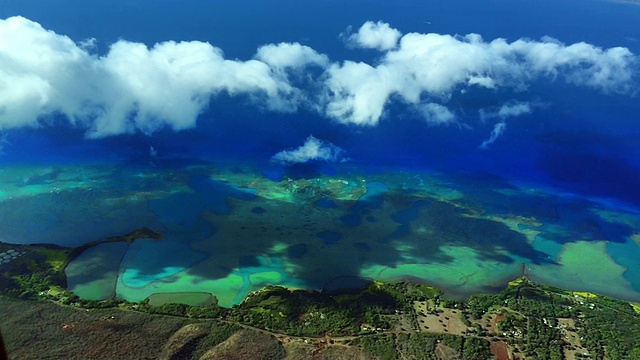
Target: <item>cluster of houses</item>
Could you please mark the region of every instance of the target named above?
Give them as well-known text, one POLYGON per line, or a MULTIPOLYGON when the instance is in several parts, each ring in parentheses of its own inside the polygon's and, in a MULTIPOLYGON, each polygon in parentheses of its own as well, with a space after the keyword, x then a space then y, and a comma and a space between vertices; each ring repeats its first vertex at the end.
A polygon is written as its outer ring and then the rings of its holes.
POLYGON ((21 256, 25 255, 25 252, 20 252, 13 249, 10 249, 0 253, 0 266, 8 263, 16 259, 21 256))

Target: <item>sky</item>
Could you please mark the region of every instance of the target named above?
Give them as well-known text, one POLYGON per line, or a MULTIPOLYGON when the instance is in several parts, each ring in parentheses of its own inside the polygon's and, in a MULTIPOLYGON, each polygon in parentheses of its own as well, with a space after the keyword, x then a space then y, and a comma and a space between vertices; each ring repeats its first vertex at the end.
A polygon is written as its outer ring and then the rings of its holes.
POLYGON ((245 158, 263 162, 265 167, 308 162, 345 163, 489 172, 508 177, 553 184, 565 189, 640 204, 640 195, 633 185, 640 183, 639 136, 640 5, 599 0, 565 1, 492 0, 480 3, 472 1, 383 1, 323 2, 274 0, 229 2, 215 1, 98 1, 0 0, 0 163, 110 162, 127 160, 146 161, 177 157, 214 158, 218 157, 245 158))

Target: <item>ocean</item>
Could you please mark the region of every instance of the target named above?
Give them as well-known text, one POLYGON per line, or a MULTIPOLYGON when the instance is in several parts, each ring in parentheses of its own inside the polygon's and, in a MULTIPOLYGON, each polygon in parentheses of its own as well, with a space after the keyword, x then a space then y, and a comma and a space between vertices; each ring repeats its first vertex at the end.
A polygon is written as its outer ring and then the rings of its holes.
MULTIPOLYGON (((213 293, 225 307, 240 301, 248 292, 269 284, 322 289, 336 279, 416 280, 441 286, 450 297, 464 297, 479 291, 494 291, 522 274, 543 283, 640 301, 637 260, 640 255, 640 137, 638 89, 640 42, 640 5, 602 0, 533 1, 342 1, 244 0, 231 3, 220 1, 60 1, 0 0, 0 20, 19 15, 77 43, 90 39, 87 62, 97 69, 111 65, 114 43, 144 44, 149 50, 157 43, 200 41, 218 47, 226 60, 238 64, 258 60, 257 49, 266 44, 300 43, 325 56, 327 64, 284 73, 274 64, 264 73, 252 73, 230 80, 216 72, 216 90, 204 91, 198 75, 163 89, 163 74, 147 77, 140 93, 112 93, 100 87, 108 80, 78 86, 78 95, 96 111, 109 111, 125 104, 117 101, 133 94, 132 109, 122 115, 140 120, 95 137, 93 118, 74 108, 79 118, 70 122, 63 106, 42 105, 37 122, 16 126, 19 103, 7 95, 26 80, 0 84, 0 92, 7 100, 0 103, 0 240, 11 243, 51 243, 73 246, 147 226, 165 235, 160 244, 146 240, 126 247, 102 244, 78 258, 68 271, 70 288, 88 298, 122 297, 136 302, 156 293, 213 293), (486 57, 467 63, 469 79, 431 90, 433 84, 447 84, 458 72, 417 84, 410 77, 462 61, 467 51, 442 63, 414 63, 387 49, 372 49, 350 38, 366 21, 383 22, 409 38, 410 33, 452 35, 437 41, 471 44, 471 32, 485 39, 474 49, 486 57), (522 51, 505 56, 489 44, 500 37, 510 44, 522 39, 540 48, 586 43, 551 57, 557 64, 522 51), (185 125, 180 115, 153 126, 184 92, 186 104, 196 103, 196 124, 185 125), (251 76, 263 76, 299 90, 279 87, 277 95, 249 90, 251 76), (379 117, 356 117, 358 111, 373 112, 375 90, 392 88, 379 117), (331 75, 350 64, 363 69, 385 68, 374 77, 348 81, 354 71, 331 75), (320 142, 320 152, 295 151, 312 137, 320 142), (598 50, 624 46, 631 55, 624 59, 598 50), (395 71, 403 76, 391 78, 408 84, 399 90, 381 79, 395 71), (474 86, 471 81, 487 81, 487 74, 506 86, 474 86), (96 276, 76 272, 86 263, 96 266, 96 276), (411 86, 423 87, 415 99, 410 93, 411 86), (510 64, 522 66, 503 75, 510 64), (411 76, 401 72, 411 66, 411 76)), ((118 81, 132 80, 147 67, 130 72, 115 66, 108 69, 128 75, 118 81)), ((68 103, 54 91, 39 101, 68 103)), ((44 75, 54 89, 68 81, 44 75)), ((124 63, 135 60, 133 47, 123 54, 124 63)), ((9 76, 23 70, 3 62, 9 76)), ((12 54, 0 43, 0 60, 12 54)))

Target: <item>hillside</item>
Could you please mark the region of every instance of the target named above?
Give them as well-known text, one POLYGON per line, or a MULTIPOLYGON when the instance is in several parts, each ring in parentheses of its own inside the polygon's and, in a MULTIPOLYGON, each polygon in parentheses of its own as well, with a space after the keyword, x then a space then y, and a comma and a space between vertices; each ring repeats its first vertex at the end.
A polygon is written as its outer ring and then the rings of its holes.
MULTIPOLYGON (((573 292, 533 283, 525 278, 514 280, 500 293, 475 295, 464 302, 449 300, 436 287, 408 282, 394 283, 373 282, 357 290, 343 290, 330 293, 271 286, 250 294, 242 303, 232 308, 219 307, 215 302, 204 307, 171 303, 153 307, 147 299, 141 303, 132 303, 116 299, 101 301, 82 300, 64 290, 65 279, 63 269, 72 250, 47 246, 13 246, 15 256, 2 266, 0 305, 3 315, 0 321, 10 358, 25 359, 55 358, 124 359, 395 359, 640 359, 640 306, 590 293, 573 292)), ((136 237, 128 236, 121 241, 134 241, 136 237)))

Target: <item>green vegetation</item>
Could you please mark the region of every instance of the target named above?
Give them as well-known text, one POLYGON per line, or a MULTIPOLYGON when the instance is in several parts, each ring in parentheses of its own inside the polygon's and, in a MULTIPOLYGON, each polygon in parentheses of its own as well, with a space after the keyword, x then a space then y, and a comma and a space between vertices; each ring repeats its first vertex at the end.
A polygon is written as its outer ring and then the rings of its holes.
POLYGON ((232 324, 220 323, 212 327, 210 332, 197 343, 193 351, 193 358, 198 358, 210 349, 225 341, 240 329, 240 327, 232 324))
POLYGON ((396 344, 393 335, 389 334, 380 335, 363 337, 359 340, 359 345, 368 353, 376 357, 381 360, 393 360, 398 358, 398 352, 397 354, 396 344))
POLYGON ((89 248, 105 242, 132 242, 141 238, 161 239, 161 235, 147 228, 143 228, 131 232, 123 236, 116 236, 88 243, 80 247, 71 249, 49 244, 21 245, 12 245, 0 243, 0 252, 12 249, 25 254, 7 263, 0 265, 0 295, 22 299, 44 298, 63 302, 67 304, 80 301, 80 305, 90 307, 108 307, 118 305, 110 303, 114 300, 109 300, 105 303, 97 304, 91 301, 82 302, 75 296, 64 291, 67 285, 64 270, 70 261, 89 248))
POLYGON ((445 347, 446 351, 457 358, 468 360, 476 360, 491 359, 492 357, 489 346, 489 341, 473 337, 465 337, 446 334, 420 333, 402 333, 394 336, 387 334, 363 337, 359 341, 359 345, 368 353, 380 359, 396 359, 400 358, 420 360, 427 360, 436 359, 437 347, 445 347))
MULTIPOLYGON (((25 299, 29 299, 37 297, 42 294, 49 291, 53 287, 64 287, 67 283, 62 269, 59 263, 60 259, 65 259, 68 253, 67 249, 51 247, 37 246, 21 246, 19 249, 24 255, 0 266, 0 294, 14 298, 25 299)), ((0 250, 0 252, 11 248, 3 244, 0 250)))
MULTIPOLYGON (((170 303, 154 306, 147 301, 132 303, 118 299, 102 301, 83 300, 63 289, 67 286, 63 268, 80 250, 43 245, 9 245, 0 243, 0 252, 12 249, 24 254, 0 266, 0 295, 19 300, 46 300, 37 306, 61 310, 52 312, 63 326, 89 325, 85 319, 69 325, 65 319, 79 319, 76 307, 97 313, 107 312, 114 318, 121 317, 122 311, 138 314, 134 323, 139 324, 170 316, 173 331, 190 322, 193 326, 166 340, 170 334, 163 332, 164 341, 171 344, 164 351, 168 358, 203 359, 223 358, 244 347, 250 338, 262 343, 260 350, 253 349, 246 356, 254 356, 258 350, 274 358, 282 358, 287 351, 279 341, 286 338, 294 342, 293 352, 311 354, 321 349, 331 355, 333 341, 342 341, 342 345, 376 359, 431 359, 452 357, 462 359, 490 359, 498 351, 519 353, 526 358, 561 360, 570 352, 574 358, 603 359, 640 359, 640 317, 638 305, 589 293, 567 291, 552 287, 535 284, 524 278, 510 282, 506 289, 496 294, 477 294, 463 302, 442 298, 442 293, 434 287, 407 282, 393 283, 374 282, 359 290, 330 293, 270 286, 251 294, 240 304, 232 308, 221 308, 216 302, 203 306, 170 303)), ((119 238, 109 238, 104 241, 133 241, 139 237, 156 236, 143 229, 119 238)), ((7 340, 28 342, 28 335, 7 340)), ((104 328, 113 329, 106 322, 104 328)))
POLYGON ((439 340, 439 335, 431 333, 417 332, 418 333, 402 334, 398 334, 398 343, 405 344, 403 351, 404 355, 409 359, 424 359, 429 360, 434 352, 439 340))
POLYGON ((467 303, 471 314, 477 319, 490 311, 498 311, 504 317, 498 324, 499 330, 513 334, 522 334, 518 339, 512 338, 521 346, 526 356, 539 359, 563 359, 563 347, 576 347, 568 344, 564 335, 565 328, 558 323, 558 319, 571 319, 576 326, 568 331, 576 331, 582 340, 581 345, 588 350, 581 355, 594 359, 615 359, 634 358, 640 351, 640 318, 630 303, 588 293, 571 292, 551 287, 534 284, 528 281, 523 281, 498 294, 492 295, 485 294, 473 296, 467 303))
POLYGON ((185 326, 172 335, 165 345, 161 355, 159 359, 200 359, 206 352, 230 338, 234 334, 241 330, 241 327, 235 325, 223 323, 218 324, 202 323, 194 323, 185 326))
POLYGON ((388 317, 398 310, 411 311, 413 301, 432 299, 440 295, 440 291, 430 286, 408 283, 398 283, 392 284, 376 282, 355 292, 336 294, 330 294, 304 290, 289 290, 283 287, 271 286, 248 296, 243 303, 232 309, 229 313, 232 320, 258 327, 298 336, 315 336, 327 334, 336 335, 346 335, 366 333, 374 331, 388 330, 391 326, 388 317))
MULTIPOLYGON (((138 305, 130 305, 136 310, 153 314, 159 314, 200 319, 217 319, 221 318, 227 314, 228 310, 219 306, 215 303, 204 306, 194 306, 183 304, 169 303, 171 304, 164 304, 160 306, 150 306, 147 299, 138 305)), ((129 304, 123 301, 122 303, 129 304)))
POLYGON ((313 291, 297 290, 291 291, 285 288, 272 286, 250 295, 245 301, 231 311, 231 319, 257 327, 300 336, 312 336, 326 334, 338 335, 359 333, 360 329, 360 323, 367 321, 374 327, 388 327, 388 323, 380 316, 394 310, 396 303, 395 299, 387 293, 375 291, 364 291, 358 295, 338 302, 330 295, 313 291))
POLYGON ((576 311, 571 311, 571 300, 565 295, 556 294, 557 289, 547 288, 523 281, 498 294, 492 295, 485 294, 472 296, 467 303, 471 314, 474 318, 479 319, 490 311, 497 311, 504 317, 498 324, 498 329, 504 333, 513 334, 512 338, 521 346, 526 356, 542 359, 562 359, 563 346, 565 346, 562 333, 557 323, 556 318, 568 318, 577 315, 576 311))
POLYGON ((594 359, 640 359, 640 331, 639 316, 629 303, 605 297, 599 297, 585 299, 580 306, 576 324, 579 328, 579 333, 584 339, 584 345, 588 348, 594 359))

